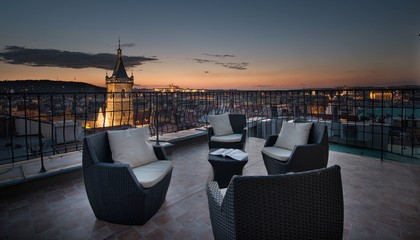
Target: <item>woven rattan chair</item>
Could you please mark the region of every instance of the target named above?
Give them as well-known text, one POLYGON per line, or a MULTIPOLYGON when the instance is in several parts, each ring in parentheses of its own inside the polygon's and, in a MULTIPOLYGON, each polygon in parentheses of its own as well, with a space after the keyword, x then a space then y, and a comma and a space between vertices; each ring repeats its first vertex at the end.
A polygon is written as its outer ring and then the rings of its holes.
POLYGON ((232 129, 234 134, 242 134, 240 141, 232 142, 223 142, 212 140, 212 137, 215 136, 214 132, 213 127, 210 126, 208 129, 208 141, 209 149, 216 148, 227 148, 242 149, 242 151, 245 147, 246 141, 246 136, 247 132, 246 127, 246 116, 243 114, 229 114, 229 118, 232 129))
POLYGON ((261 176, 234 176, 224 195, 220 190, 216 182, 208 182, 207 187, 207 192, 211 222, 215 240, 221 239, 225 240, 236 239, 342 239, 344 215, 343 196, 340 167, 336 165, 331 167, 298 173, 261 176))
MULTIPOLYGON (((165 199, 170 182, 172 173, 172 168, 163 178, 163 179, 150 188, 143 188, 136 178, 130 166, 125 164, 114 164, 111 156, 111 152, 106 131, 101 133, 90 135, 84 139, 83 158, 83 172, 85 185, 88 198, 96 218, 112 223, 134 225, 141 225, 145 223, 158 211, 165 199)), ((157 157, 160 160, 168 159, 162 147, 154 146, 154 150, 157 157)))
MULTIPOLYGON (((302 145, 297 145, 286 160, 280 160, 266 154, 263 148, 262 155, 268 174, 280 174, 288 172, 295 172, 306 171, 326 167, 328 162, 329 150, 329 144, 327 128, 323 123, 314 122, 310 131, 308 140, 308 144, 302 145)), ((272 135, 267 140, 264 147, 272 147, 276 142, 278 135, 272 135)))

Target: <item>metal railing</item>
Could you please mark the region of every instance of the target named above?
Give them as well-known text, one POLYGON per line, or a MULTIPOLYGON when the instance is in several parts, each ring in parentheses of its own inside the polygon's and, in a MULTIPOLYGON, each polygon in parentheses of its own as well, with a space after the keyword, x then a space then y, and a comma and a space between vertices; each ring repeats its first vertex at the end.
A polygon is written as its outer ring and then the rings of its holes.
POLYGON ((127 125, 150 126, 152 136, 166 133, 207 126, 207 116, 212 114, 233 113, 241 113, 247 116, 250 136, 265 138, 280 131, 282 120, 298 120, 322 122, 327 124, 330 142, 345 145, 393 153, 418 160, 420 152, 420 88, 379 89, 358 88, 352 89, 319 89, 264 91, 238 91, 234 90, 195 92, 167 92, 99 93, 85 92, 63 93, 0 93, 0 164, 13 163, 58 154, 81 150, 83 137, 96 132, 123 127, 127 125))

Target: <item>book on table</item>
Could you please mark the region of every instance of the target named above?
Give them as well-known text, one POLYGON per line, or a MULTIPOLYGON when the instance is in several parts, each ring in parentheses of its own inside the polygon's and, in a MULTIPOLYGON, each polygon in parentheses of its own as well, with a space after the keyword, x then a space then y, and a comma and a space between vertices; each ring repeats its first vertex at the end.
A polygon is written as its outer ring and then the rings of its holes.
POLYGON ((229 149, 221 148, 209 153, 212 155, 217 155, 225 157, 229 157, 236 160, 244 160, 248 155, 247 153, 242 151, 238 149, 229 149))

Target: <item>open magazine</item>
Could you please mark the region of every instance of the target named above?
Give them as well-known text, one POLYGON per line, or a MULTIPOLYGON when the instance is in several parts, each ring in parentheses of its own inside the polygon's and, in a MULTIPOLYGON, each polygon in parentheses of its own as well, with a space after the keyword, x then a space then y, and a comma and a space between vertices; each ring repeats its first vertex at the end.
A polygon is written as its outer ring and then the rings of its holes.
POLYGON ((248 155, 247 153, 242 151, 238 149, 228 149, 222 148, 217 150, 216 150, 210 153, 212 155, 219 155, 225 157, 227 156, 232 158, 233 159, 238 160, 240 161, 245 159, 248 155))

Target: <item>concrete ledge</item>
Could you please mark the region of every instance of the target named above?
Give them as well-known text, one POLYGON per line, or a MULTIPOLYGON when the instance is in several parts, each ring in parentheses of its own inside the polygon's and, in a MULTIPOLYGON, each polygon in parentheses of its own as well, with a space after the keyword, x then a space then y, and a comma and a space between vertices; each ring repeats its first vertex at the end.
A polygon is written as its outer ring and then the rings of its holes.
MULTIPOLYGON (((82 169, 82 151, 77 151, 45 157, 44 158, 44 165, 47 171, 44 173, 40 173, 41 166, 41 162, 39 158, 7 164, 0 165, 0 189, 5 187, 35 180, 82 169)), ((207 128, 201 128, 199 129, 192 129, 159 135, 159 145, 163 147, 168 155, 171 155, 175 144, 188 144, 189 141, 195 141, 199 138, 204 138, 207 134, 207 128)), ((156 136, 150 138, 153 144, 156 144, 156 136)))
MULTIPOLYGON (((166 133, 162 135, 159 135, 159 142, 166 142, 174 144, 178 142, 200 137, 207 135, 207 131, 204 127, 199 129, 191 129, 170 133, 166 133)), ((152 141, 156 141, 156 136, 154 136, 149 139, 152 141)))
POLYGON ((171 155, 172 153, 172 151, 174 144, 167 142, 161 142, 160 140, 158 145, 157 142, 153 140, 151 140, 151 143, 156 146, 160 146, 164 148, 165 152, 167 155, 171 155))
POLYGON ((75 151, 64 154, 60 154, 51 156, 44 157, 44 166, 47 172, 40 173, 41 166, 41 162, 40 158, 24 161, 12 164, 7 164, 0 166, 0 188, 6 186, 13 185, 21 183, 55 175, 79 169, 81 169, 82 155, 82 151, 75 151))

